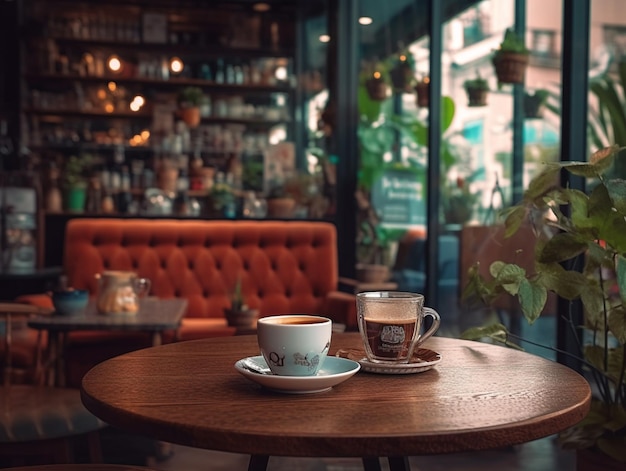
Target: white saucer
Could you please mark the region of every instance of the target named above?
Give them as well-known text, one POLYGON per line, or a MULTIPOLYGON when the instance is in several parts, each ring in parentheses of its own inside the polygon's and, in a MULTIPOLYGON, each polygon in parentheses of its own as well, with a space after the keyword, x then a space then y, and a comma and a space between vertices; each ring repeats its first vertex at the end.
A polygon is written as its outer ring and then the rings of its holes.
POLYGON ((264 370, 268 368, 263 356, 254 356, 237 361, 234 366, 245 377, 271 390, 284 393, 299 394, 305 394, 326 391, 348 379, 360 370, 361 365, 357 362, 348 359, 329 356, 325 359, 322 367, 316 376, 284 376, 252 371, 250 364, 255 369, 264 370))
POLYGON ((396 364, 380 363, 371 362, 364 356, 360 357, 363 352, 356 349, 348 350, 340 350, 337 354, 338 357, 346 357, 351 358, 358 362, 364 372, 383 374, 412 374, 424 372, 429 370, 436 366, 442 359, 441 354, 432 350, 423 348, 419 348, 414 354, 412 363, 400 363, 396 364))

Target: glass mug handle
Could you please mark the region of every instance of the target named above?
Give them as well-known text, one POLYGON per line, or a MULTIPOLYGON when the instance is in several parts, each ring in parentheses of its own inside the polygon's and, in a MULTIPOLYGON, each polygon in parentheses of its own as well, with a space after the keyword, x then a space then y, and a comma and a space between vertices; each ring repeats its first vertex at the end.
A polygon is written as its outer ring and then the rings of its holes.
POLYGON ((411 346, 411 350, 409 351, 408 360, 406 361, 410 362, 414 351, 421 344, 426 340, 436 333, 440 325, 441 320, 439 314, 433 309, 429 307, 423 307, 423 315, 422 321, 427 317, 431 317, 433 321, 431 326, 425 333, 417 335, 415 340, 411 346))
POLYGON ((136 278, 133 283, 134 290, 139 298, 146 296, 149 292, 151 287, 151 280, 147 278, 136 278))

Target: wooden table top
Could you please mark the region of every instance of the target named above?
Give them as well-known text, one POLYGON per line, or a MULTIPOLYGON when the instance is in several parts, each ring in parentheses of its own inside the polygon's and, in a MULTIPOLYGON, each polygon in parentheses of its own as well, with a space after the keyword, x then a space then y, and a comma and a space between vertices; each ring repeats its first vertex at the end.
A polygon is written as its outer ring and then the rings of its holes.
POLYGON ((72 315, 48 315, 31 317, 28 321, 28 326, 35 329, 54 331, 98 330, 137 330, 148 331, 152 330, 159 331, 178 328, 187 307, 187 300, 180 298, 169 299, 148 298, 140 300, 139 312, 130 314, 112 314, 102 315, 97 312, 94 300, 90 300, 83 313, 72 315))
MULTIPOLYGON (((591 394, 588 383, 577 373, 557 363, 524 352, 483 343, 437 337, 430 338, 424 346, 440 353, 443 359, 434 369, 416 374, 394 376, 361 372, 326 392, 301 395, 281 394, 264 389, 235 370, 234 363, 242 358, 259 354, 256 335, 181 342, 137 351, 108 360, 91 369, 82 380, 82 399, 87 408, 106 422, 121 428, 158 439, 194 447, 258 455, 293 456, 407 456, 489 449, 527 442, 559 432, 580 421, 589 410, 591 394)), ((333 334, 331 354, 341 348, 353 348, 362 345, 358 333, 333 334)))

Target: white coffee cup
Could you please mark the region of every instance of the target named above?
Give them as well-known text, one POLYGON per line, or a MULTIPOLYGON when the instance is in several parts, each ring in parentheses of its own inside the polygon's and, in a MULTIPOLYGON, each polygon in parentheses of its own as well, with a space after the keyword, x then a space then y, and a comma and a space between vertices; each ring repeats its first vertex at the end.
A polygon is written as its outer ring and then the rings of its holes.
POLYGON ((332 320, 321 316, 301 314, 290 314, 264 317, 260 318, 257 323, 257 333, 259 348, 273 374, 285 376, 313 376, 318 373, 328 353, 330 347, 332 331, 332 320))

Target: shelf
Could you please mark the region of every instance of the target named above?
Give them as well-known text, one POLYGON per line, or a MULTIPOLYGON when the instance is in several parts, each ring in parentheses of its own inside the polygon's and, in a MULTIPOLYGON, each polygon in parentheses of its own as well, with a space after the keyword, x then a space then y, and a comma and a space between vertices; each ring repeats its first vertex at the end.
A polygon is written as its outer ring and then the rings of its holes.
MULTIPOLYGON (((81 118, 102 118, 135 119, 148 120, 152 119, 152 114, 145 113, 123 112, 115 112, 109 113, 98 111, 87 111, 63 109, 40 109, 30 108, 24 110, 24 113, 46 116, 71 116, 81 118)), ((201 122, 207 124, 239 124, 262 127, 272 127, 277 125, 290 123, 290 119, 268 119, 257 117, 249 117, 212 116, 201 118, 201 122)))
POLYGON ((51 81, 64 82, 75 82, 104 83, 113 81, 119 84, 149 86, 165 89, 173 89, 188 86, 197 86, 207 90, 223 93, 290 93, 294 91, 294 87, 287 84, 274 85, 254 84, 221 84, 211 81, 201 79, 185 78, 179 78, 173 77, 168 80, 164 80, 151 78, 137 77, 97 76, 63 75, 55 74, 33 74, 29 73, 24 76, 26 80, 32 83, 40 82, 47 83, 51 81))
MULTIPOLYGON (((27 145, 27 148, 32 151, 39 152, 46 151, 69 152, 73 152, 79 149, 84 151, 99 152, 112 152, 118 149, 119 145, 109 144, 99 144, 84 142, 77 142, 73 144, 48 143, 33 145, 27 145)), ((134 153, 138 154, 145 153, 151 153, 155 151, 152 148, 147 146, 130 146, 124 145, 123 148, 125 154, 130 153, 134 153)))
POLYGON ((69 45, 82 46, 89 48, 104 48, 118 50, 140 50, 143 52, 152 52, 162 54, 192 55, 204 58, 219 58, 224 57, 224 54, 235 55, 239 58, 245 59, 264 58, 282 58, 294 56, 294 50, 278 49, 277 50, 260 48, 256 49, 235 47, 219 45, 197 45, 177 43, 176 44, 168 43, 126 42, 108 40, 86 39, 70 37, 53 37, 48 38, 62 45, 71 46, 69 45))
POLYGON ((153 114, 127 111, 129 112, 117 112, 107 113, 103 111, 90 111, 66 109, 47 109, 27 108, 22 111, 27 114, 30 114, 56 116, 69 116, 89 118, 110 118, 133 119, 137 119, 148 120, 152 119, 152 115, 153 114))

